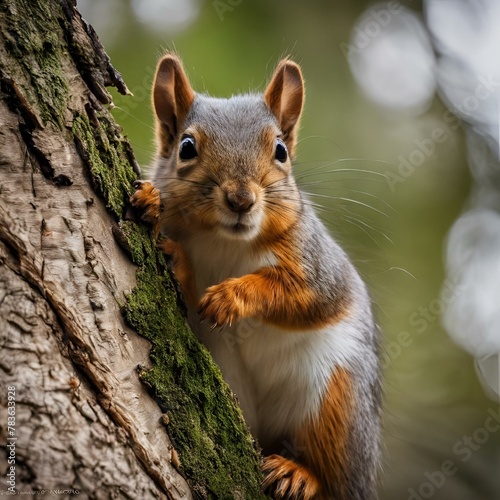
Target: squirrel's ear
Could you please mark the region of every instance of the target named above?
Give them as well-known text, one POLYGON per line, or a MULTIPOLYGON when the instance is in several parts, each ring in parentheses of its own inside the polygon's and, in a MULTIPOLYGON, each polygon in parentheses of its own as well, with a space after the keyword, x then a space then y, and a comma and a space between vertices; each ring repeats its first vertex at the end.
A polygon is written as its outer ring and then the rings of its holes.
POLYGON ((158 131, 158 135, 160 143, 160 152, 161 156, 165 157, 169 156, 174 141, 180 127, 186 118, 190 108, 194 100, 195 94, 184 71, 180 59, 176 56, 169 53, 160 60, 157 66, 153 89, 153 106, 157 117, 159 121, 158 131))
POLYGON ((304 84, 300 67, 293 61, 286 59, 280 62, 277 67, 270 82, 265 90, 264 97, 266 103, 277 119, 280 127, 283 134, 283 138, 292 154, 295 146, 296 138, 296 131, 303 105, 304 95, 304 84))

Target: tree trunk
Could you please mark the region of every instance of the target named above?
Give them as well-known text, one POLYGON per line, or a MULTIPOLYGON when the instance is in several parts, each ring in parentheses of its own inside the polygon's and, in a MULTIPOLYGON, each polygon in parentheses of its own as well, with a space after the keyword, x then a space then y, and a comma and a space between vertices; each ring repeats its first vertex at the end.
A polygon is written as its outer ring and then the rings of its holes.
POLYGON ((149 229, 130 221, 122 221, 138 170, 132 152, 105 106, 112 103, 105 86, 114 85, 124 95, 128 89, 110 63, 93 30, 81 18, 71 0, 0 0, 0 402, 0 430, 3 452, 0 457, 1 491, 15 486, 16 491, 55 490, 58 498, 77 493, 84 498, 260 498, 259 457, 232 395, 210 357, 186 326, 163 256, 155 248, 149 229))

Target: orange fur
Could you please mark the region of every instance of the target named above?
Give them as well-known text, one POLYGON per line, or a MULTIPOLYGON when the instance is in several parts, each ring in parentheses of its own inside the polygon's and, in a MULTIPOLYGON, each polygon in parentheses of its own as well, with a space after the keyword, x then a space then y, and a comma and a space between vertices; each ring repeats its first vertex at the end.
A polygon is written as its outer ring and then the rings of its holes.
POLYGON ((295 201, 284 199, 284 195, 282 193, 281 197, 279 210, 273 210, 268 208, 264 222, 258 239, 255 245, 264 248, 273 244, 279 239, 288 239, 286 234, 289 229, 292 228, 297 221, 299 208, 296 205, 295 201))
POLYGON ((142 211, 141 218, 147 222, 155 224, 157 223, 160 215, 161 208, 160 195, 160 191, 154 187, 152 183, 148 181, 136 181, 136 190, 130 198, 131 205, 142 211))
POLYGON ((172 257, 172 269, 175 277, 179 283, 187 306, 192 308, 196 307, 197 301, 197 297, 193 267, 187 254, 179 244, 168 238, 166 238, 157 243, 162 252, 172 257))
POLYGON ((349 498, 349 492, 344 490, 350 476, 347 449, 351 423, 354 418, 354 401, 350 374, 344 369, 338 367, 333 375, 326 391, 320 411, 318 416, 307 423, 301 431, 298 439, 305 448, 305 461, 318 475, 319 480, 329 491, 323 491, 323 498, 330 498, 333 494, 340 499, 349 498))

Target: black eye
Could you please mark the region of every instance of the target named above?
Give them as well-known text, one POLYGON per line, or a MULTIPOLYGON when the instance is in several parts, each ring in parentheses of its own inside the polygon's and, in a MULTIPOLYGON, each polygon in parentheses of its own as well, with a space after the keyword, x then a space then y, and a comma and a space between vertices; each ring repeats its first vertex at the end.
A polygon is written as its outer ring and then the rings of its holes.
POLYGON ((287 149, 285 144, 281 139, 277 139, 275 153, 275 159, 282 163, 283 163, 287 160, 288 154, 287 149))
POLYGON ((179 155, 180 160, 189 160, 195 158, 197 155, 196 147, 194 138, 190 136, 185 136, 182 140, 180 144, 179 155))

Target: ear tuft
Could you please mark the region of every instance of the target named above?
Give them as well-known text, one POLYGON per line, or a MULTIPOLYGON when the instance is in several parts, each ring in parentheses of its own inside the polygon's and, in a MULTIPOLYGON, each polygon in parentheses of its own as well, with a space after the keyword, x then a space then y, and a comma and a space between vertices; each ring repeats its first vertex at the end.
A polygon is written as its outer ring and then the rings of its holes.
POLYGON ((187 116, 190 108, 194 100, 195 94, 190 84, 179 58, 175 54, 168 53, 159 61, 156 72, 153 88, 153 106, 159 122, 158 132, 160 144, 160 154, 165 157, 169 155, 174 141, 178 134, 180 128, 187 116))
POLYGON ((296 140, 296 132, 301 113, 303 107, 304 95, 304 84, 302 75, 299 65, 288 59, 284 59, 278 65, 264 93, 264 98, 266 103, 276 118, 283 134, 283 138, 293 156, 296 140))

